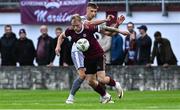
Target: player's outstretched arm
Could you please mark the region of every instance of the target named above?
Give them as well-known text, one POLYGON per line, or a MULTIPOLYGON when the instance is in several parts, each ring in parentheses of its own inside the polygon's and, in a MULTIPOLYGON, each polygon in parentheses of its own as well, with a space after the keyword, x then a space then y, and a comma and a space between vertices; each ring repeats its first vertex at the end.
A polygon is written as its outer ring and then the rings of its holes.
POLYGON ((99 25, 104 23, 108 21, 105 19, 103 20, 99 20, 87 21, 84 23, 94 25, 99 25))
POLYGON ((115 17, 112 15, 108 15, 106 19, 102 20, 97 20, 87 21, 84 23, 95 25, 99 25, 109 21, 115 17))
POLYGON ((119 33, 125 36, 130 35, 130 33, 126 31, 119 30, 119 33))
POLYGON ((115 32, 122 34, 126 36, 129 35, 129 32, 125 31, 122 31, 116 28, 107 26, 102 26, 101 29, 102 31, 106 30, 104 31, 108 31, 112 33, 115 32))
POLYGON ((58 55, 60 55, 61 47, 61 46, 63 42, 65 37, 65 33, 64 32, 58 37, 58 41, 55 49, 56 55, 60 56, 58 55))

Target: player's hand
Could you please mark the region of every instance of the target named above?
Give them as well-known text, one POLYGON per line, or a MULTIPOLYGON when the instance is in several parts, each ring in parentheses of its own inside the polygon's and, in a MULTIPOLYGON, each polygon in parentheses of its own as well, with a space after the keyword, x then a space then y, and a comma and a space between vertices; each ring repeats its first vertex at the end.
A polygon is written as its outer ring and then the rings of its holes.
POLYGON ((55 52, 57 56, 61 56, 60 55, 61 48, 60 47, 56 47, 55 52))
POLYGON ((119 33, 125 36, 131 35, 130 34, 130 33, 126 31, 123 31, 119 30, 119 33))
POLYGON ((166 68, 170 65, 166 63, 162 65, 164 66, 162 67, 166 68))
POLYGON ((118 16, 116 23, 119 25, 123 23, 125 19, 125 18, 122 14, 119 18, 118 16))
POLYGON ((51 67, 54 66, 53 63, 51 63, 47 65, 47 67, 51 67))
POLYGON ((110 21, 115 18, 113 15, 108 15, 107 17, 107 21, 110 21))
POLYGON ((151 67, 151 64, 149 62, 147 65, 146 63, 146 67, 151 67))
POLYGON ((63 65, 63 67, 68 67, 69 65, 68 64, 64 62, 63 65))

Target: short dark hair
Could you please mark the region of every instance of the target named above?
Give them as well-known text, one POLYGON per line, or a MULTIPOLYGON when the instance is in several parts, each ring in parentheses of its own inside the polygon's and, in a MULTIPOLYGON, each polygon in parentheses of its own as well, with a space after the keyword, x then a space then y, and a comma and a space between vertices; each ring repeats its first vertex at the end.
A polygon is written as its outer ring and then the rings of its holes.
POLYGON ((128 22, 127 25, 130 24, 132 24, 134 27, 134 23, 132 22, 128 22))
POLYGON ((8 28, 8 27, 12 29, 12 26, 8 24, 9 25, 5 25, 4 28, 8 28))
POLYGON ((160 31, 156 31, 154 34, 154 37, 159 37, 157 36, 161 37, 161 32, 160 31))
POLYGON ((98 9, 98 5, 96 3, 90 2, 89 2, 87 6, 87 7, 91 7, 95 9, 98 9))
POLYGON ((62 28, 60 27, 56 27, 56 32, 58 30, 62 31, 62 28))

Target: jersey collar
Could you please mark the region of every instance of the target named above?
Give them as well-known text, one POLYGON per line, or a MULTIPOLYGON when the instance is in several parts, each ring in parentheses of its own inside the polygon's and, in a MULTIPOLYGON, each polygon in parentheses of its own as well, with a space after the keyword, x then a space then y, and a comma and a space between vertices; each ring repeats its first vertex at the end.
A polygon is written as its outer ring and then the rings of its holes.
POLYGON ((81 34, 82 33, 84 29, 84 25, 82 23, 82 28, 80 32, 74 32, 77 34, 81 34))

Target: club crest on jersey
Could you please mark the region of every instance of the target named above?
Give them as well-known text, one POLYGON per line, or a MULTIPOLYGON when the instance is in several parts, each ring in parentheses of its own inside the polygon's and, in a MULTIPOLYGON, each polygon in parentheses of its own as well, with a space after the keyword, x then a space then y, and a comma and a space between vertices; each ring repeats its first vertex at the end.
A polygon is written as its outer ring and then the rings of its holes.
POLYGON ((87 35, 85 34, 83 34, 83 37, 87 37, 87 35))

